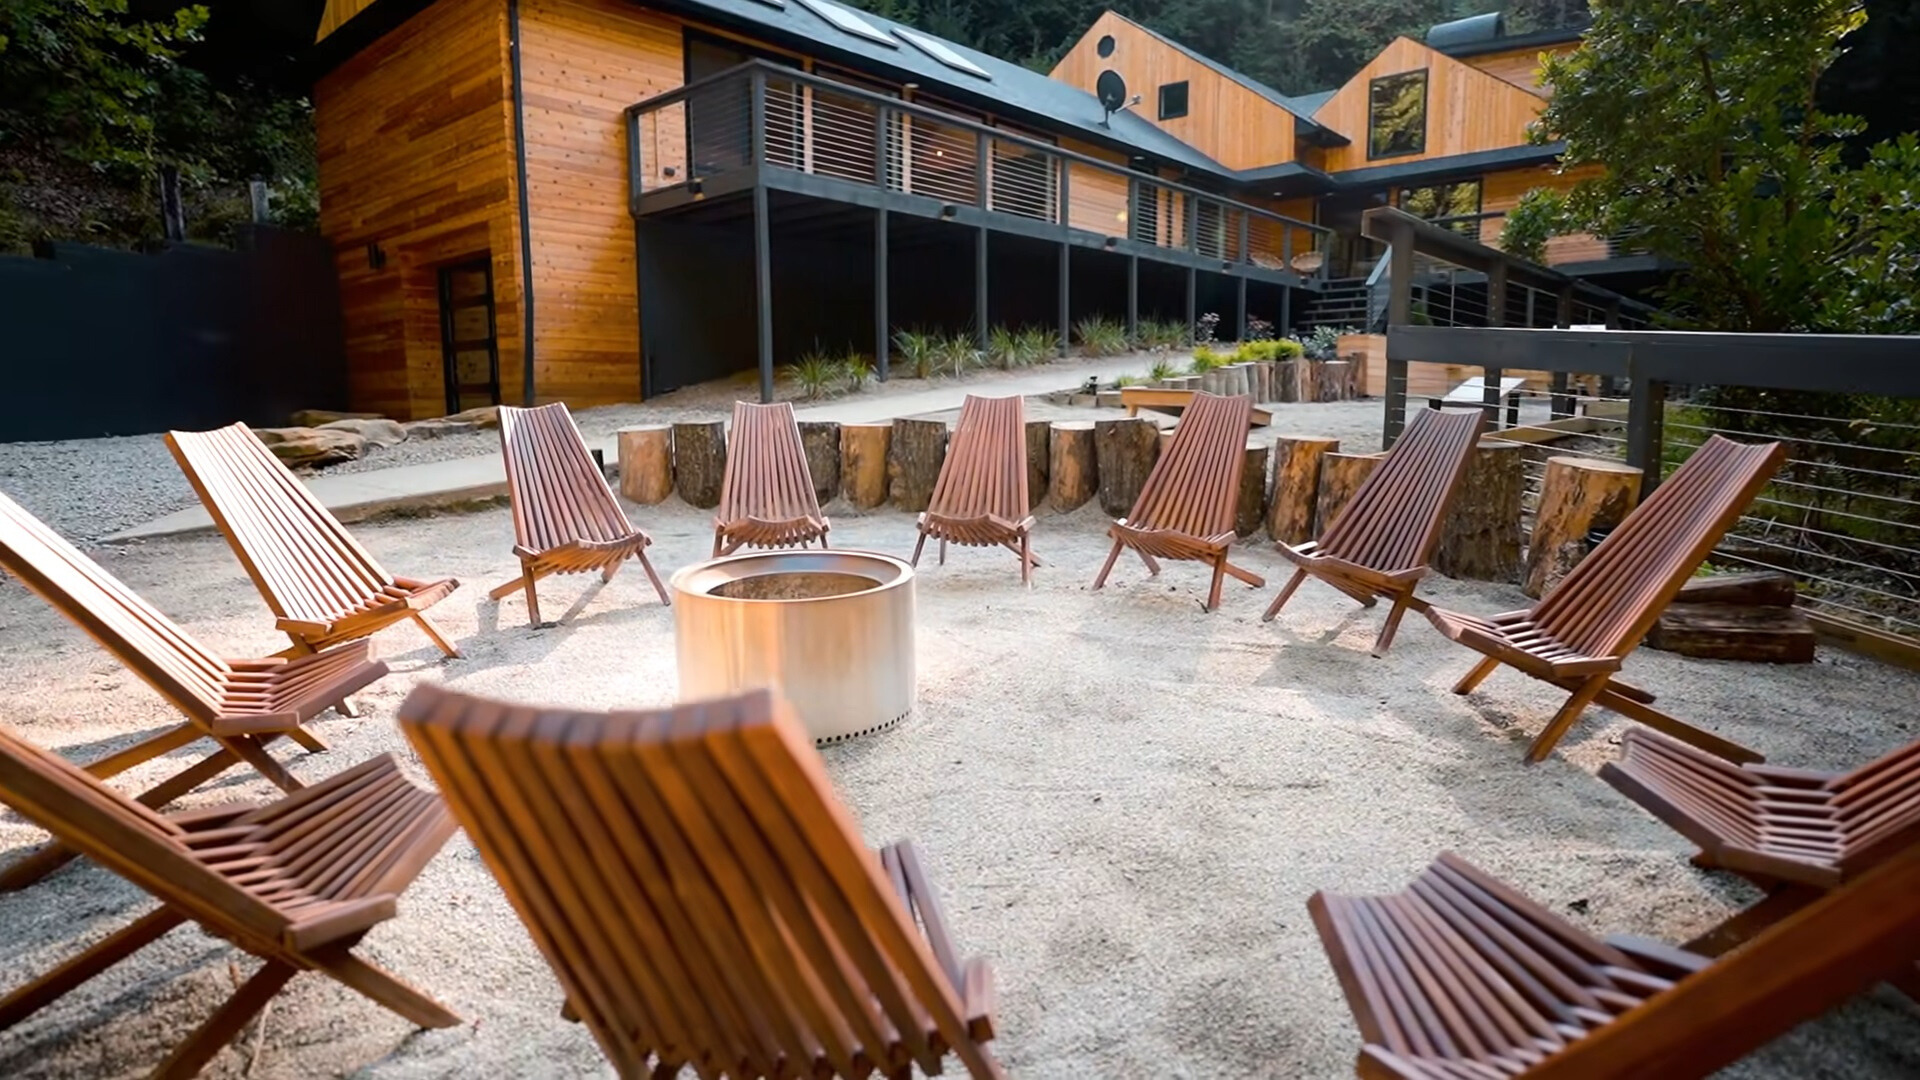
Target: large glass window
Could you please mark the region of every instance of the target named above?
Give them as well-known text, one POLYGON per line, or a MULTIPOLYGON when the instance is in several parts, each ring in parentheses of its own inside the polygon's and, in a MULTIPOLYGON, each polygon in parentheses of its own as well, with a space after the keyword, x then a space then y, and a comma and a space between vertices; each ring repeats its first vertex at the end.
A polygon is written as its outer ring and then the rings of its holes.
POLYGON ((1185 81, 1161 85, 1158 94, 1158 118, 1164 120, 1184 117, 1188 115, 1189 105, 1189 83, 1185 81))
POLYGON ((1436 221, 1469 238, 1478 240, 1481 225, 1478 219, 1482 205, 1482 183, 1476 179, 1423 187, 1400 189, 1396 202, 1401 210, 1419 217, 1436 221))
POLYGON ((1369 91, 1369 158, 1381 158, 1419 154, 1425 151, 1428 73, 1425 69, 1377 78, 1371 81, 1369 91))

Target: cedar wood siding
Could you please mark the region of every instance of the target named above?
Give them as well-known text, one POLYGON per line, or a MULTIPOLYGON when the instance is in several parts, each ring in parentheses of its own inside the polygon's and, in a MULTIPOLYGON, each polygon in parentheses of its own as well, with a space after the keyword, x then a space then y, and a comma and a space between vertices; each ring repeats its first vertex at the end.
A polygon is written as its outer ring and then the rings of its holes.
POLYGON ((1103 14, 1051 71, 1052 77, 1094 94, 1099 73, 1110 68, 1119 72, 1127 84, 1129 97, 1137 93, 1142 99, 1134 112, 1231 169, 1251 168, 1291 161, 1294 156, 1295 128, 1293 115, 1261 95, 1182 53, 1121 16, 1108 12, 1103 14), (1162 85, 1183 81, 1190 85, 1187 116, 1163 121, 1158 119, 1158 91, 1162 85), (1097 53, 1097 41, 1110 34, 1117 40, 1113 56, 1101 59, 1097 53))
POLYGON ((1527 127, 1544 107, 1544 99, 1403 36, 1386 47, 1314 114, 1315 121, 1350 138, 1350 145, 1326 151, 1324 169, 1334 172, 1384 165, 1400 164, 1525 145, 1527 127), (1423 69, 1428 70, 1426 148, 1420 153, 1368 159, 1369 86, 1374 78, 1423 69))
POLYGON ((1515 49, 1466 57, 1463 62, 1468 65, 1535 94, 1543 93, 1538 77, 1542 55, 1566 53, 1577 47, 1577 43, 1570 42, 1552 46, 1515 49))
POLYGON ((438 266, 483 253, 491 254, 502 394, 514 401, 522 381, 519 291, 520 246, 515 201, 505 0, 440 0, 319 80, 314 92, 322 233, 334 247, 346 337, 350 407, 405 419, 446 413, 438 295, 438 266), (371 269, 368 244, 378 244, 386 259, 383 269, 371 269))

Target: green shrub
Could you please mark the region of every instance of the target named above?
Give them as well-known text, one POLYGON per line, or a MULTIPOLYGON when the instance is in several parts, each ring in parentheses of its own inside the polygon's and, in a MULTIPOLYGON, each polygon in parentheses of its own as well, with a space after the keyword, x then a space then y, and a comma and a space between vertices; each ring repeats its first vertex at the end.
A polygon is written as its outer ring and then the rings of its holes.
POLYGON ((1122 375, 1115 378, 1112 385, 1116 390, 1139 385, 1141 381, 1139 377, 1131 375, 1122 375))
POLYGON ((1010 370, 1024 363, 1019 350, 1020 344, 1018 334, 1013 330, 1004 326, 996 326, 990 329, 986 356, 988 363, 1003 370, 1010 370))
POLYGON ((1174 349, 1184 346, 1188 340, 1188 330, 1183 324, 1171 321, 1149 320, 1139 321, 1137 334, 1141 347, 1152 350, 1174 349))
POLYGON ((900 364, 911 372, 913 378, 927 379, 931 377, 936 366, 940 340, 937 335, 918 329, 895 330, 893 342, 900 364))
POLYGON ((1314 328, 1302 345, 1304 354, 1308 359, 1316 361, 1329 361, 1337 359, 1337 345, 1339 337, 1352 331, 1345 329, 1322 325, 1314 328))
POLYGON ((840 360, 842 381, 847 392, 851 393, 861 391, 875 377, 875 368, 872 359, 862 354, 851 352, 840 360))
POLYGON ((1129 351, 1129 344, 1124 326, 1118 321, 1098 316, 1093 316, 1081 319, 1075 326, 1075 336, 1087 355, 1097 357, 1121 355, 1129 351))
POLYGON ((786 366, 783 372, 787 378, 798 384, 806 400, 817 400, 825 396, 844 378, 843 363, 839 358, 830 356, 816 348, 805 353, 796 361, 786 366))
POLYGON ((935 366, 957 377, 963 375, 968 369, 979 366, 984 362, 972 337, 967 334, 956 334, 939 341, 936 347, 935 366))
POLYGON ((1149 378, 1155 381, 1161 381, 1180 376, 1180 369, 1170 362, 1163 360, 1156 360, 1149 370, 1149 378))
POLYGON ((1231 358, 1219 353, 1209 346, 1202 345, 1194 350, 1190 373, 1197 375, 1203 374, 1232 362, 1231 358))
POLYGON ((1043 363, 1052 357, 1057 344, 1054 333, 1044 328, 1031 327, 1020 330, 1016 336, 1016 350, 1023 366, 1043 363))

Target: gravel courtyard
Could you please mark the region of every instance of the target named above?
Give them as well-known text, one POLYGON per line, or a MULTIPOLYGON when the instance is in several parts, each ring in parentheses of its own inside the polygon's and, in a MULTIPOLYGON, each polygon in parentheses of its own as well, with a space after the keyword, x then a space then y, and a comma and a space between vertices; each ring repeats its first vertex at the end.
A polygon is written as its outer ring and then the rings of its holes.
MULTIPOLYGON (((1682 941, 1752 899, 1741 884, 1690 868, 1686 843, 1593 777, 1627 723, 1594 712, 1543 765, 1522 767, 1521 751, 1558 702, 1552 690, 1505 671, 1468 699, 1446 692, 1472 657, 1411 618, 1387 660, 1367 656, 1377 616, 1309 583, 1277 623, 1258 622, 1282 568, 1265 544, 1246 545, 1238 560, 1270 578, 1264 591, 1229 583, 1222 612, 1202 614, 1206 573, 1178 563, 1153 582, 1128 558, 1102 593, 1087 589, 1106 547, 1094 505, 1038 525, 1036 587, 1021 590, 1011 555, 963 548, 919 577, 920 712, 900 729, 824 752, 837 785, 874 843, 910 834, 920 842, 963 949, 994 958, 1001 988, 999 1055, 1022 1078, 1349 1076, 1360 1041, 1304 909, 1315 888, 1365 893, 1400 888, 1441 849, 1455 850, 1585 927, 1682 941)), ((320 976, 302 975, 208 1071, 214 1077, 595 1077, 612 1075, 584 1029, 561 1020, 559 988, 466 839, 456 835, 365 947, 370 956, 458 1011, 466 1025, 425 1034, 320 976)), ((433 613, 468 655, 446 662, 410 627, 377 639, 396 672, 360 696, 364 717, 317 722, 331 751, 279 755, 309 781, 390 750, 421 775, 391 720, 409 687, 426 680, 518 700, 597 708, 666 705, 675 695, 671 618, 635 567, 604 588, 593 578, 552 579, 542 590, 550 627, 529 629, 518 597, 495 605, 484 592, 514 572, 506 510, 357 525, 355 532, 394 572, 458 576, 466 584, 433 613)), ((1628 670, 1670 710, 1796 767, 1845 768, 1916 737, 1916 676, 1828 649, 1814 666, 1775 668, 1696 661, 1640 650, 1628 670)), ((186 927, 0 1037, 0 1077, 33 1078, 143 1076, 253 968, 246 955, 186 927)), ((174 717, 149 690, 20 585, 0 579, 0 657, 10 689, 4 722, 30 739, 89 760, 174 717)), ((100 552, 103 564, 218 650, 252 656, 280 648, 267 611, 222 540, 208 535, 100 552)), ((79 864, 20 894, 0 896, 0 994, 60 962, 149 908, 144 896, 101 869, 79 864)), ((1725 1075, 1752 1078, 1890 1078, 1920 1075, 1920 1016, 1884 988, 1766 1048, 1725 1075)), ((674 501, 632 513, 654 536, 662 575, 707 554, 709 518, 674 501)), ((835 546, 909 553, 913 517, 892 510, 861 517, 835 507, 835 546)), ((1517 590, 1437 580, 1428 592, 1437 603, 1488 613, 1523 604, 1517 590)), ((42 838, 16 815, 0 810, 0 862, 42 838)), ((230 781, 185 805, 271 793, 264 781, 230 781)), ((119 782, 124 790, 179 766, 174 759, 119 782)))

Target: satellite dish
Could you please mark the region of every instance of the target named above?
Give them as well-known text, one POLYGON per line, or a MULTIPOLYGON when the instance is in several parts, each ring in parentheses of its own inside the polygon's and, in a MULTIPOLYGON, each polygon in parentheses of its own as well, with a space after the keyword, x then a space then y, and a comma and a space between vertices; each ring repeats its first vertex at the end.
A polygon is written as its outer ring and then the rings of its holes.
POLYGON ((1108 116, 1123 109, 1127 102, 1127 89, 1125 81, 1119 73, 1113 70, 1107 70, 1100 73, 1096 82, 1096 93, 1099 101, 1108 116))

